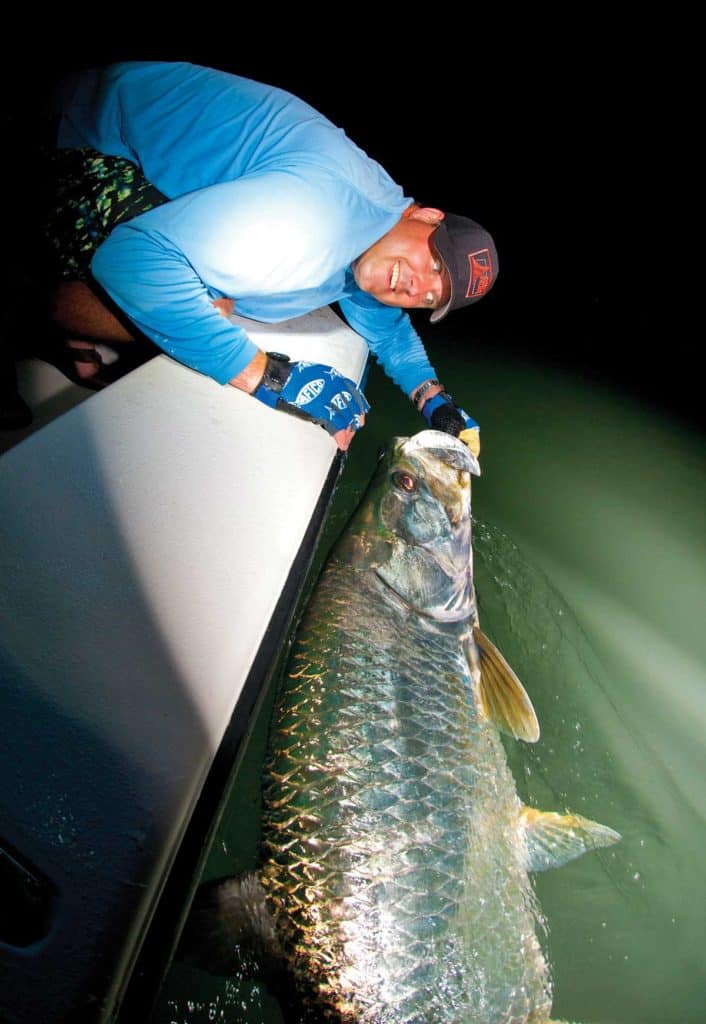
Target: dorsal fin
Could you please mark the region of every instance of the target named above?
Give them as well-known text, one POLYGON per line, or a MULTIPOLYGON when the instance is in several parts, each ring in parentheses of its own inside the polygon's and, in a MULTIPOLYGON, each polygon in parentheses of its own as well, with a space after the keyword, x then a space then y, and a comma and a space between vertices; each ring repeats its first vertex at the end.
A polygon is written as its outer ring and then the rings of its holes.
POLYGON ((519 739, 529 742, 537 742, 540 732, 538 720, 531 701, 519 679, 500 652, 477 626, 472 630, 479 653, 481 678, 481 700, 484 713, 499 729, 519 739))
POLYGON ((590 850, 611 845, 621 840, 620 834, 608 827, 579 815, 544 812, 525 806, 520 813, 520 820, 526 834, 527 862, 528 870, 538 871, 560 866, 590 850))

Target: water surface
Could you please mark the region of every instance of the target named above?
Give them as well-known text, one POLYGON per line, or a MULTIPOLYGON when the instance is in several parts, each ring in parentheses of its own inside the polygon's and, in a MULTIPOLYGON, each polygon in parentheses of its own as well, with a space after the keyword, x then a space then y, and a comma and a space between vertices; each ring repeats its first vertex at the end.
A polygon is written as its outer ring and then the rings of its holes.
MULTIPOLYGON (((706 845, 706 619, 706 453, 703 435, 684 421, 629 392, 591 382, 586 376, 512 358, 483 340, 474 348, 449 339, 428 347, 438 374, 482 424, 482 477, 474 483, 474 548, 481 623, 523 680, 538 713, 542 734, 536 747, 506 743, 521 799, 545 810, 574 810, 616 828, 624 837, 618 846, 587 855, 566 866, 534 877, 546 923, 545 945, 555 981, 554 1017, 596 1024, 701 1024, 706 1006, 706 888, 703 851, 706 845)), ((276 1024, 282 1019, 275 1001, 257 984, 240 985, 174 964, 168 976, 150 1024, 199 1024, 206 1021, 276 1024)), ((374 366, 366 390, 373 407, 369 423, 352 447, 319 556, 344 525, 372 473, 378 447, 394 435, 414 433, 423 425, 401 394, 374 366)), ((252 738, 206 869, 207 878, 253 868, 257 857, 259 778, 266 734, 268 701, 252 738)))

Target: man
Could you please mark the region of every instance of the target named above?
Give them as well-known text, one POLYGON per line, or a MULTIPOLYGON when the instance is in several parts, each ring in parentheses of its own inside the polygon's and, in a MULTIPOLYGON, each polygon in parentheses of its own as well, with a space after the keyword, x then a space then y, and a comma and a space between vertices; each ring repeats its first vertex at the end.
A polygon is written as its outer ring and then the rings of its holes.
MULTIPOLYGON (((491 237, 475 222, 414 203, 384 171, 320 113, 287 92, 230 74, 185 63, 128 62, 80 73, 65 84, 61 96, 58 147, 134 164, 160 200, 149 210, 114 226, 92 255, 91 277, 139 330, 174 358, 222 383, 243 389, 269 405, 304 416, 325 427, 343 450, 364 422, 367 403, 354 384, 327 367, 297 363, 259 350, 244 329, 227 318, 232 310, 256 321, 279 322, 337 301, 350 326, 363 337, 388 374, 405 391, 430 425, 457 435, 477 446, 478 425, 445 394, 405 310, 429 307, 434 322, 486 294, 497 276, 497 257, 491 237)), ((53 319, 86 355, 82 376, 90 378, 93 341, 125 341, 125 329, 92 287, 68 280, 57 293, 53 319)))

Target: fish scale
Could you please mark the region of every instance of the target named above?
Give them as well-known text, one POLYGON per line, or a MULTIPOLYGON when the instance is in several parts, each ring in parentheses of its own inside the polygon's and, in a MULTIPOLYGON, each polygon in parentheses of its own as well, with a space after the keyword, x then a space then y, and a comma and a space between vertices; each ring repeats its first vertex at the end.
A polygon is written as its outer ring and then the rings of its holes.
POLYGON ((275 711, 263 795, 265 857, 277 866, 261 875, 272 909, 298 950, 295 968, 309 986, 317 979, 331 1020, 447 1022, 527 1020, 530 997, 541 1021, 549 1017, 548 971, 534 934, 535 903, 524 866, 519 863, 517 835, 519 804, 497 732, 478 717, 470 670, 461 653, 460 635, 469 626, 422 623, 388 598, 385 584, 342 563, 328 565, 299 629, 291 660, 292 669, 275 711), (529 938, 513 956, 504 937, 510 913, 529 938), (488 992, 487 977, 502 976, 502 994, 488 992), (463 936, 476 929, 484 938, 468 945, 463 936), (475 899, 480 888, 486 893, 484 906, 475 899), (305 743, 289 741, 306 730, 305 743), (469 989, 469 974, 479 979, 469 989), (493 1016, 492 1003, 503 1007, 493 1016))

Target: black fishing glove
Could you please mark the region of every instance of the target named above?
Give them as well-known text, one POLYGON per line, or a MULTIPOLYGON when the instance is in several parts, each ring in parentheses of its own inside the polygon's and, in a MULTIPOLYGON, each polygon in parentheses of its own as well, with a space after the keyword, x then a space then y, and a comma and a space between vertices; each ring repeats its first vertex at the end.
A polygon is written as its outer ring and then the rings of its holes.
POLYGON ((477 458, 480 453, 480 431, 479 424, 461 408, 456 405, 450 395, 443 391, 425 402, 421 410, 422 415, 431 428, 448 433, 461 439, 477 458))

